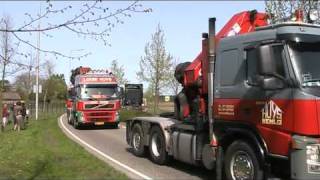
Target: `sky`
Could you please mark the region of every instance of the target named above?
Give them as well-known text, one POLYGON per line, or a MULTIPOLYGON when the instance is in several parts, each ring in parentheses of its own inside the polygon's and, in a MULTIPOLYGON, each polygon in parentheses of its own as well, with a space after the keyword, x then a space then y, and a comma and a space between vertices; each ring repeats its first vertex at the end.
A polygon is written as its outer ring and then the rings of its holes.
MULTIPOLYGON (((144 54, 144 50, 145 44, 151 40, 151 36, 155 31, 159 23, 165 34, 165 45, 168 52, 174 56, 180 62, 191 61, 199 54, 201 47, 201 34, 208 31, 208 17, 217 17, 217 31, 235 14, 242 11, 251 10, 255 9, 259 11, 264 11, 264 1, 161 1, 140 1, 144 8, 152 8, 152 13, 136 13, 132 14, 132 18, 125 18, 124 23, 116 26, 112 31, 108 41, 112 46, 104 46, 102 42, 89 39, 80 38, 73 34, 65 30, 61 29, 56 31, 47 32, 54 37, 49 38, 44 35, 40 35, 40 47, 43 49, 55 50, 71 56, 78 56, 87 52, 91 52, 91 55, 80 60, 71 60, 60 57, 57 59, 49 54, 41 53, 40 58, 40 64, 48 60, 54 63, 54 69, 56 73, 63 73, 68 81, 70 69, 80 66, 88 66, 94 69, 102 69, 109 68, 112 60, 116 58, 120 65, 124 66, 126 78, 132 83, 140 83, 135 74, 139 69, 139 60, 144 54)), ((24 13, 37 14, 40 8, 44 10, 47 5, 44 1, 0 1, 0 15, 10 15, 12 19, 14 28, 22 24, 29 19, 24 13)), ((64 7, 72 4, 74 10, 81 6, 85 2, 75 1, 71 2, 63 1, 52 1, 53 7, 64 7)), ((122 2, 103 1, 105 7, 110 7, 110 9, 116 9, 121 7, 125 7, 133 2, 120 1, 122 2)), ((53 16, 40 22, 44 25, 49 22, 58 22, 67 17, 57 17, 53 16)), ((36 44, 37 37, 34 35, 21 34, 21 36, 36 44)), ((35 50, 27 46, 21 46, 20 51, 30 52, 35 50)), ((20 58, 24 61, 29 61, 28 59, 20 58)), ((9 80, 14 81, 12 76, 9 80)), ((44 73, 43 67, 40 71, 44 73)))

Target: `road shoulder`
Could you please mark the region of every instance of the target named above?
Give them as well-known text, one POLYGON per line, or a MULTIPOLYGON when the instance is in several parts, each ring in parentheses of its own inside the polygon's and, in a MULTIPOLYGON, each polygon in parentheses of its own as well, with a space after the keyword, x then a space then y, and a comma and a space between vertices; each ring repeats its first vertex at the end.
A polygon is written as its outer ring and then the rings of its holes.
POLYGON ((58 124, 60 128, 66 136, 81 146, 90 153, 106 163, 107 163, 113 167, 117 170, 122 172, 126 174, 130 179, 153 179, 136 170, 120 162, 106 154, 84 141, 76 135, 70 130, 68 128, 65 123, 65 118, 66 114, 62 115, 58 118, 58 124))

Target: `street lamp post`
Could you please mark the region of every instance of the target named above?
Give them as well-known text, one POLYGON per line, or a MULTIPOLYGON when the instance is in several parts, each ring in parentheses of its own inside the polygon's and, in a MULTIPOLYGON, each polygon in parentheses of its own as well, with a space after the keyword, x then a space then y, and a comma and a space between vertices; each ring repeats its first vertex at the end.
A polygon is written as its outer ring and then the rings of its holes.
MULTIPOLYGON (((40 31, 38 33, 37 48, 38 48, 37 51, 37 58, 36 75, 36 108, 35 106, 36 110, 36 115, 35 119, 38 120, 38 116, 39 102, 39 72, 40 56, 40 31)), ((39 19, 38 29, 40 30, 40 22, 41 23, 39 19)), ((41 2, 40 4, 40 15, 41 13, 41 2)))

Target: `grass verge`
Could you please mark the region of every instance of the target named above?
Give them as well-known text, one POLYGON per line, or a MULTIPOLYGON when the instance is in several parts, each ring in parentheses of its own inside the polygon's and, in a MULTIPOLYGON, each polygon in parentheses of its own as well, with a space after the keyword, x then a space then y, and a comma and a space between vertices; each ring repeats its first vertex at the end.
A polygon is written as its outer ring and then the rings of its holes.
POLYGON ((120 112, 120 121, 125 121, 134 117, 148 116, 152 116, 152 114, 147 112, 144 112, 139 110, 135 110, 121 109, 120 112))
POLYGON ((12 130, 12 125, 6 127, 6 132, 0 132, 0 179, 128 179, 125 175, 117 171, 89 153, 80 146, 66 137, 60 129, 57 122, 58 115, 52 115, 40 119, 37 121, 31 120, 26 130, 16 132, 12 130))

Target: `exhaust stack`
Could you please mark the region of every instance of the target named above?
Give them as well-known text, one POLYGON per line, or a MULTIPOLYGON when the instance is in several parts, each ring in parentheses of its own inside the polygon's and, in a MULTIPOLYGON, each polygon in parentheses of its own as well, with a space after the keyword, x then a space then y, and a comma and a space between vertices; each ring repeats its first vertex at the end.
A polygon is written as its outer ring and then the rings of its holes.
POLYGON ((209 58, 209 62, 208 81, 208 109, 209 127, 209 131, 210 135, 208 136, 210 137, 211 145, 215 145, 217 144, 215 136, 213 132, 213 125, 214 121, 213 114, 213 109, 214 89, 214 78, 213 80, 215 65, 215 60, 216 48, 215 39, 216 41, 215 34, 215 26, 216 18, 209 18, 209 58))

